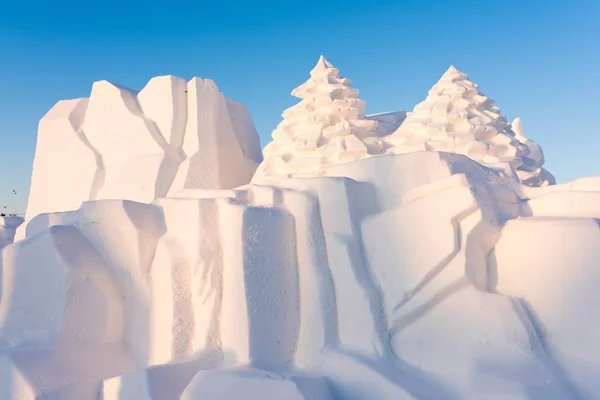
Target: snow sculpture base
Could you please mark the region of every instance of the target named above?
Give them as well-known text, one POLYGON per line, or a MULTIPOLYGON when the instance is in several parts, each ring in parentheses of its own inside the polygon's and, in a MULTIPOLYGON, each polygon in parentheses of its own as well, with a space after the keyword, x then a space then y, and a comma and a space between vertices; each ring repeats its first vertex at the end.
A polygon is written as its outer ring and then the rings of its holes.
POLYGON ((431 152, 376 157, 326 168, 323 177, 295 179, 256 177, 252 184, 231 190, 185 190, 149 205, 119 200, 86 201, 77 211, 39 215, 27 225, 27 239, 9 246, 2 252, 0 308, 0 394, 8 398, 149 399, 202 398, 234 382, 247 393, 277 392, 287 398, 357 399, 484 398, 493 394, 513 398, 567 399, 600 397, 593 367, 600 363, 599 323, 579 310, 598 301, 596 276, 590 268, 598 264, 600 180, 592 179, 541 188, 528 188, 461 155, 431 152), (568 244, 558 233, 569 230, 568 244))

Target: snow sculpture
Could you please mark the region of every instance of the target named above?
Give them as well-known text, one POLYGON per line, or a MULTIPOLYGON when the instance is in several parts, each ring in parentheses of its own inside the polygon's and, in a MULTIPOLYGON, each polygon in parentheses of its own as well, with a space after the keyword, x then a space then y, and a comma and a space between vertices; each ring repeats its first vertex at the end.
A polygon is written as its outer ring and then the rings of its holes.
POLYGON ((464 154, 476 161, 491 166, 502 163, 507 163, 513 168, 517 168, 523 164, 523 157, 528 154, 528 148, 517 140, 508 123, 492 100, 478 91, 478 85, 467 79, 467 75, 451 66, 429 92, 427 98, 416 106, 396 132, 386 138, 386 142, 391 148, 386 152, 395 154, 417 151, 440 151, 464 154))
MULTIPOLYGON (((476 399, 493 397, 556 400, 600 398, 600 323, 599 295, 600 177, 584 178, 567 184, 533 187, 521 183, 517 174, 540 169, 544 158, 535 144, 524 137, 517 120, 512 131, 492 109, 465 106, 461 114, 479 121, 472 140, 493 150, 502 135, 512 138, 499 162, 477 162, 467 156, 434 150, 370 157, 349 163, 326 159, 319 176, 285 179, 276 168, 272 176, 257 174, 251 184, 225 190, 213 188, 232 171, 218 168, 220 175, 194 176, 195 167, 219 165, 221 146, 215 130, 223 121, 206 115, 238 115, 231 121, 240 151, 249 160, 259 156, 248 134, 248 120, 237 114, 239 105, 223 99, 209 81, 194 81, 188 91, 195 99, 189 143, 173 129, 163 137, 165 165, 179 157, 169 144, 180 143, 187 165, 174 171, 167 166, 159 176, 176 176, 166 196, 148 203, 108 199, 85 201, 74 211, 37 214, 27 226, 25 239, 3 248, 0 259, 0 399, 190 399, 249 396, 300 399, 476 399), (510 176, 482 164, 506 164, 517 173, 510 176), (224 113, 204 114, 198 104, 209 104, 224 113), (204 153, 201 144, 205 140, 216 154, 204 153), (512 148, 529 150, 511 158, 512 148)), ((127 157, 110 154, 110 144, 92 134, 102 158, 87 159, 81 176, 100 176, 82 190, 107 191, 104 181, 120 180, 107 170, 112 165, 127 165, 127 157)), ((89 106, 86 100, 61 103, 47 123, 65 127, 64 132, 77 132, 71 151, 87 147, 76 111, 89 106)), ((386 133, 372 131, 346 117, 349 127, 340 137, 354 136, 365 145, 386 133)), ((160 106, 136 94, 145 115, 165 132, 173 118, 156 118, 160 106)), ((144 140, 139 164, 147 168, 157 147, 144 140)), ((370 117, 392 127, 403 117, 398 113, 370 117)), ((106 87, 109 92, 132 107, 136 104, 121 88, 106 87)), ((457 142, 456 127, 465 122, 442 116, 457 123, 444 134, 457 142)), ((128 127, 142 138, 143 127, 138 119, 128 127)), ((321 126, 318 150, 336 138, 327 139, 321 126)), ((437 141, 427 136, 435 127, 424 126, 425 146, 437 141)), ((283 131, 304 134, 302 122, 283 131)), ((159 86, 176 87, 180 84, 168 79, 159 86)), ((293 137, 294 146, 311 142, 293 137)), ((396 134, 388 142, 402 141, 396 134)))
POLYGON ((517 170, 517 174, 521 181, 526 185, 536 187, 552 185, 556 184, 554 176, 542 167, 545 161, 544 155, 541 147, 536 143, 528 138, 523 133, 521 118, 517 118, 511 123, 511 128, 514 133, 516 138, 528 148, 529 152, 523 159, 523 163, 517 170))
POLYGON ((266 146, 263 152, 266 159, 258 172, 259 175, 297 175, 301 174, 312 175, 317 174, 322 164, 341 163, 360 159, 370 154, 379 154, 383 149, 383 142, 374 136, 378 123, 373 119, 366 119, 364 115, 365 102, 357 98, 358 90, 350 88, 350 79, 340 77, 339 70, 321 56, 317 64, 310 73, 311 78, 306 82, 292 91, 292 95, 302 99, 300 103, 284 111, 282 115, 284 119, 272 133, 273 141, 266 146))
MULTIPOLYGON (((248 183, 262 159, 258 135, 245 107, 225 97, 211 80, 195 78, 189 81, 173 76, 162 76, 151 79, 141 91, 133 91, 105 81, 94 83, 90 98, 60 101, 40 121, 26 221, 41 213, 76 210, 84 200, 123 199, 147 203, 185 189, 229 189, 248 183)), ((24 227, 17 233, 17 239, 24 238, 24 227)))
POLYGON ((18 216, 5 216, 0 218, 0 249, 1 249, 14 242, 15 233, 19 226, 23 223, 24 219, 18 216))

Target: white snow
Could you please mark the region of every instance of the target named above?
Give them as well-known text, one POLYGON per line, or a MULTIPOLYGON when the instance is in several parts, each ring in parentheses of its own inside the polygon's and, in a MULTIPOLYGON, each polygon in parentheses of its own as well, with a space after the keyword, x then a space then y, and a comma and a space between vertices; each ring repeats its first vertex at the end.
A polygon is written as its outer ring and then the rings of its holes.
POLYGON ((520 118, 517 118, 512 122, 511 127, 515 134, 515 137, 528 148, 529 152, 523 159, 523 164, 518 168, 517 173, 521 181, 528 186, 539 187, 557 184, 556 183, 554 176, 542 167, 545 161, 544 153, 541 147, 530 139, 525 136, 523 132, 522 123, 520 118))
POLYGON ((212 81, 198 78, 188 81, 170 76, 154 78, 138 93, 103 81, 95 84, 90 98, 60 102, 41 120, 26 224, 19 228, 23 240, 12 243, 11 233, 23 220, 9 216, 0 220, 6 242, 0 256, 0 399, 150 400, 243 399, 592 399, 600 397, 600 314, 596 305, 600 300, 600 176, 557 185, 545 169, 542 148, 524 135, 519 118, 510 125, 488 98, 460 72, 452 67, 414 111, 364 115, 364 104, 332 65, 321 57, 308 82, 293 92, 304 100, 286 111, 262 164, 256 132, 246 108, 222 95, 212 81))
POLYGON ((23 224, 24 220, 22 217, 16 216, 0 216, 0 250, 8 245, 13 243, 16 232, 19 227, 23 224))
MULTIPOLYGON (((161 76, 151 79, 141 91, 135 91, 104 81, 94 82, 90 98, 60 101, 40 121, 26 221, 42 213, 76 210, 85 201, 107 199, 121 199, 147 203, 185 189, 228 189, 248 183, 262 159, 258 135, 245 106, 225 97, 211 80, 194 78, 189 81, 173 76, 161 76)), ((24 239, 24 226, 17 234, 17 239, 24 239)))
POLYGON ((506 119, 501 115, 499 109, 491 99, 479 92, 478 85, 470 81, 466 75, 451 66, 429 92, 427 98, 416 106, 400 127, 385 140, 392 146, 388 152, 397 154, 414 151, 424 151, 428 150, 454 152, 467 155, 476 161, 486 164, 506 163, 516 168, 523 164, 523 157, 529 153, 528 148, 519 142, 506 119))
POLYGON ((378 123, 375 118, 366 118, 364 114, 365 102, 357 98, 358 90, 350 88, 350 80, 339 75, 339 70, 321 56, 316 65, 310 73, 311 78, 306 82, 292 91, 292 95, 302 99, 300 103, 284 111, 282 115, 284 119, 272 133, 273 140, 264 149, 265 160, 258 173, 261 175, 276 176, 295 174, 318 174, 320 167, 325 164, 353 161, 363 158, 370 154, 380 154, 383 149, 383 143, 376 135, 378 123))

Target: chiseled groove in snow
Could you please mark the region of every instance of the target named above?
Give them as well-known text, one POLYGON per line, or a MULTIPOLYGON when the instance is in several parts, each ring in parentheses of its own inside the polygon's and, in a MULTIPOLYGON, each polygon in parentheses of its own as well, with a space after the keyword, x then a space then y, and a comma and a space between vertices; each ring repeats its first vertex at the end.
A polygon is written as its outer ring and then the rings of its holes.
POLYGON ((440 192, 457 187, 468 187, 470 186, 466 175, 462 173, 451 175, 448 177, 431 182, 411 189, 402 197, 402 205, 408 205, 417 201, 422 198, 440 193, 440 192))
POLYGON ((517 298, 497 293, 499 295, 507 297, 511 300, 515 312, 522 323, 528 335, 530 344, 533 350, 537 352, 538 357, 550 371, 568 394, 570 399, 577 400, 591 399, 593 397, 584 396, 579 392, 574 384, 569 379, 566 371, 557 361, 544 339, 543 326, 536 316, 532 308, 525 299, 517 298))
MULTIPOLYGON (((296 220, 296 238, 301 238, 303 228, 310 241, 309 246, 316 261, 312 263, 302 259, 304 255, 298 254, 299 273, 301 278, 308 274, 302 275, 302 266, 312 264, 313 268, 309 277, 313 277, 318 288, 318 301, 322 318, 321 322, 323 333, 323 347, 333 347, 339 345, 339 328, 337 322, 337 308, 333 285, 333 280, 330 269, 326 243, 320 212, 318 197, 308 192, 295 191, 288 189, 280 189, 286 196, 305 196, 308 211, 306 217, 308 221, 304 221, 289 210, 296 220)), ((301 331, 298 344, 303 344, 302 340, 304 338, 301 331)), ((300 295, 304 294, 301 286, 300 295)), ((305 316, 301 314, 302 322, 305 316)))
POLYGON ((308 218, 312 219, 313 229, 309 234, 315 245, 313 251, 318 254, 315 256, 318 260, 315 273, 317 277, 317 284, 320 290, 319 295, 319 302, 324 315, 322 319, 324 339, 324 345, 332 347, 339 344, 339 328, 337 322, 337 306, 333 287, 334 283, 331 273, 323 225, 321 218, 319 201, 317 197, 308 192, 295 192, 304 194, 308 199, 309 207, 311 207, 311 211, 308 218))
POLYGON ((154 204, 142 204, 128 200, 122 201, 124 211, 131 222, 139 233, 137 242, 138 256, 138 264, 140 267, 140 280, 144 283, 147 290, 151 287, 151 270, 156 254, 160 237, 166 234, 166 228, 163 211, 154 204), (154 211, 156 219, 158 232, 156 232, 156 238, 148 237, 144 235, 148 232, 150 237, 154 232, 149 232, 145 229, 149 226, 144 226, 135 222, 146 221, 147 215, 135 215, 140 211, 140 207, 151 207, 154 211))
MULTIPOLYGON (((329 264, 329 260, 318 196, 313 192, 267 185, 268 184, 251 184, 238 189, 245 189, 239 192, 238 201, 242 204, 254 207, 266 207, 283 208, 291 214, 295 221, 296 239, 306 236, 310 242, 309 247, 316 261, 311 262, 303 258, 305 254, 297 253, 297 261, 299 269, 299 276, 308 279, 312 277, 316 282, 319 307, 323 318, 319 321, 322 325, 323 335, 321 346, 329 348, 339 345, 339 329, 337 321, 337 308, 333 280, 329 264), (260 201, 265 200, 256 196, 255 189, 264 190, 271 190, 273 195, 271 201, 260 201), (290 203, 297 203, 296 197, 305 200, 305 210, 298 210, 290 203), (313 268, 307 275, 302 274, 302 266, 313 264, 313 268)), ((304 337, 301 332, 298 341, 299 345, 304 343, 304 337)), ((304 289, 304 284, 300 288, 301 302, 304 289)), ((303 311, 300 318, 308 318, 303 311)), ((304 333, 310 336, 310 331, 304 333)), ((293 245, 298 246, 298 242, 293 245)))
POLYGON ((404 298, 394 307, 393 311, 396 312, 404 306, 419 293, 449 265, 456 257, 460 252, 462 248, 462 230, 460 224, 464 219, 473 214, 479 210, 478 206, 473 205, 460 213, 450 220, 454 228, 455 244, 454 250, 431 269, 419 283, 413 289, 406 293, 404 298))
MULTIPOLYGON (((472 205, 461 212, 451 219, 451 223, 455 231, 455 247, 454 251, 437 264, 415 287, 413 290, 407 292, 404 299, 399 302, 393 309, 397 311, 406 304, 437 276, 438 276, 445 267, 449 265, 452 261, 460 252, 462 245, 462 235, 461 222, 479 210, 478 205, 472 205)), ((444 191, 459 187, 470 187, 469 183, 465 174, 454 174, 449 177, 426 184, 415 188, 409 191, 403 199, 403 204, 408 205, 428 196, 434 195, 444 191)))
MULTIPOLYGON (((160 165, 158 175, 156 180, 155 195, 156 198, 161 198, 166 196, 175 177, 178 167, 183 160, 182 154, 180 150, 170 145, 166 140, 157 123, 152 119, 144 114, 138 98, 134 92, 133 96, 137 110, 129 110, 132 114, 137 116, 142 119, 147 129, 151 136, 155 141, 164 151, 164 157, 160 165), (158 193, 158 185, 164 182, 170 182, 162 188, 161 193, 158 193), (169 163, 174 163, 173 168, 169 170, 169 163), (169 179, 163 176, 167 175, 169 179)), ((174 121, 180 116, 176 112, 177 108, 174 104, 174 121)), ((185 107, 186 111, 185 118, 187 124, 187 95, 185 107)), ((184 133, 186 124, 182 125, 184 133)), ((129 105, 126 101, 126 105, 129 109, 129 105)))
POLYGON ((434 378, 429 376, 426 372, 407 363, 394 355, 395 358, 375 361, 361 354, 345 349, 336 349, 327 353, 328 359, 333 359, 337 366, 342 364, 360 374, 350 383, 345 381, 342 387, 336 387, 336 376, 328 375, 334 389, 340 396, 339 400, 348 398, 364 400, 383 399, 404 400, 402 399, 421 400, 430 399, 461 400, 453 390, 434 378), (364 386, 363 379, 368 386, 364 386), (337 359, 343 357, 342 361, 337 359))
MULTIPOLYGON (((367 344, 369 353, 379 353, 383 350, 385 356, 394 353, 385 353, 389 348, 388 322, 383 312, 379 282, 373 282, 371 275, 372 271, 367 262, 365 266, 364 253, 356 255, 362 245, 359 221, 356 220, 357 215, 347 214, 353 218, 349 221, 341 221, 336 216, 339 212, 349 208, 348 198, 364 198, 365 188, 362 183, 346 177, 314 177, 287 179, 276 177, 268 177, 260 182, 271 182, 274 186, 290 188, 308 193, 314 196, 318 206, 315 210, 322 229, 324 238, 323 251, 327 261, 327 268, 319 277, 326 280, 320 285, 331 285, 331 301, 335 306, 335 330, 337 334, 335 341, 351 347, 360 348, 367 344), (352 318, 340 311, 339 301, 349 296, 359 297, 357 303, 361 308, 352 310, 356 312, 365 312, 364 318, 371 318, 373 323, 371 328, 364 326, 356 326, 357 317, 352 318), (341 204, 334 204, 323 197, 339 194, 340 198, 346 200, 341 204), (355 185, 361 196, 348 196, 349 183, 355 185), (357 335, 370 337, 357 343, 356 339, 357 335), (353 274, 348 276, 348 263, 351 264, 353 274), (341 285, 336 280, 348 280, 347 284, 341 285), (367 281, 366 283, 356 278, 363 275, 367 281), (358 290, 362 292, 349 292, 349 290, 358 290), (356 266, 357 261, 363 264, 356 266), (366 310, 361 310, 364 304, 366 310)), ((365 219, 369 214, 366 206, 376 203, 359 204, 358 216, 365 219)))
POLYGON ((451 296, 465 289, 471 284, 467 277, 463 276, 445 287, 445 288, 438 292, 428 301, 414 310, 396 319, 390 328, 389 333, 391 336, 403 330, 415 322, 436 306, 438 305, 451 296))
MULTIPOLYGON (((409 291, 401 301, 394 307, 393 311, 397 312, 403 307, 439 275, 443 269, 449 265, 452 261, 460 252, 463 247, 461 222, 478 211, 479 205, 473 205, 451 219, 455 229, 455 250, 437 265, 417 284, 413 290, 409 291)), ((425 312, 441 302, 434 299, 439 296, 446 298, 460 289, 462 278, 454 284, 458 285, 456 291, 445 294, 448 289, 454 285, 453 283, 435 295, 432 300, 403 316, 398 318, 394 323, 394 328, 390 330, 390 334, 397 332, 408 326, 403 324, 405 320, 409 325, 425 314, 425 312)), ((454 176, 426 185, 426 189, 422 191, 418 190, 415 196, 410 196, 411 192, 408 193, 410 201, 415 201, 424 196, 434 194, 454 187, 453 182, 458 183, 462 185, 462 178, 451 178, 454 176)), ((469 281, 465 274, 464 280, 469 281)), ((501 201, 496 198, 492 199, 496 201, 501 201)), ((486 222, 480 221, 478 225, 486 222)), ((484 258, 487 265, 487 257, 484 258)), ((488 252, 493 248, 493 245, 488 252)), ((472 232, 477 228, 475 227, 472 232)))
MULTIPOLYGON (((211 170, 207 177, 205 184, 212 188, 223 187, 220 185, 221 175, 221 170, 218 162, 217 155, 220 143, 217 136, 214 131, 215 123, 215 115, 218 111, 214 97, 214 91, 209 88, 210 83, 216 86, 213 81, 206 79, 194 78, 187 83, 188 97, 192 87, 196 97, 194 102, 188 100, 188 106, 193 109, 188 109, 187 122, 185 129, 186 138, 191 136, 196 144, 193 154, 187 154, 190 165, 189 169, 183 180, 183 188, 194 188, 203 180, 200 175, 206 173, 203 171, 197 171, 190 167, 196 164, 217 166, 217 170, 211 170), (200 135, 204 135, 201 140, 200 135), (190 114, 192 115, 191 121, 190 114)), ((221 93, 217 90, 217 95, 221 93)))
MULTIPOLYGON (((166 141, 157 124, 153 121, 155 127, 160 134, 162 141, 166 144, 165 151, 165 157, 160 165, 156 182, 155 193, 156 198, 161 198, 166 197, 175 179, 180 165, 187 156, 183 148, 188 120, 188 111, 189 95, 186 82, 184 86, 185 91, 184 104, 173 104, 173 119, 171 129, 172 130, 169 143, 166 141), (162 183, 164 187, 158 187, 162 183), (172 170, 167 169, 171 166, 172 170)), ((178 97, 174 96, 175 100, 178 97)))
POLYGON ((147 129, 151 136, 160 147, 167 153, 168 149, 168 144, 166 140, 155 121, 144 114, 138 98, 137 96, 140 92, 131 91, 135 107, 133 109, 131 102, 123 101, 126 107, 132 115, 142 119, 147 129))
POLYGON ((367 298, 370 308, 376 335, 379 341, 377 350, 381 351, 384 358, 389 359, 394 353, 390 342, 389 329, 390 325, 385 312, 383 290, 379 281, 376 276, 367 259, 362 236, 361 222, 369 213, 364 204, 355 205, 349 200, 361 197, 356 194, 351 192, 353 186, 364 194, 359 182, 348 179, 343 180, 348 208, 350 221, 351 237, 347 240, 349 259, 351 268, 359 287, 363 290, 367 298), (350 256, 352 249, 355 252, 354 257, 350 256))
POLYGON ((90 143, 85 134, 83 128, 79 128, 76 133, 84 145, 91 150, 95 157, 96 165, 96 171, 94 175, 93 181, 89 196, 89 200, 92 201, 97 199, 97 195, 99 191, 105 183, 105 168, 102 154, 90 143))

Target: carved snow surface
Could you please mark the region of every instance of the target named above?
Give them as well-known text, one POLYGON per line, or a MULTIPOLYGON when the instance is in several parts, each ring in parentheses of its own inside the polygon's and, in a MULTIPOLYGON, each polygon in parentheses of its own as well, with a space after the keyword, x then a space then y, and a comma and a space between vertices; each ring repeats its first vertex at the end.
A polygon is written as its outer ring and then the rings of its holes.
POLYGON ((326 167, 324 177, 287 178, 258 176, 251 184, 227 190, 185 189, 149 204, 120 200, 85 201, 78 210, 38 215, 26 227, 27 238, 2 249, 0 268, 0 399, 210 399, 243 395, 249 398, 332 399, 470 399, 495 397, 522 399, 583 399, 600 397, 597 380, 600 349, 597 312, 589 308, 600 300, 597 289, 600 178, 589 178, 561 185, 533 188, 462 155, 435 151, 375 157, 326 167))
POLYGON ((537 187, 556 184, 554 177, 542 167, 544 159, 541 147, 524 135, 519 117, 510 125, 490 98, 479 92, 477 84, 470 81, 466 75, 452 66, 430 90, 427 98, 415 107, 411 113, 398 112, 363 115, 365 102, 356 98, 358 91, 349 87, 350 80, 339 76, 338 70, 322 57, 311 72, 311 79, 293 91, 292 95, 303 99, 300 103, 284 111, 283 120, 272 133, 273 140, 264 149, 265 159, 254 177, 268 176, 309 177, 328 175, 326 171, 334 165, 385 154, 402 154, 420 151, 438 151, 465 155, 481 164, 501 172, 508 177, 518 179, 526 186, 537 187))
POLYGON ((407 117, 407 113, 404 111, 396 111, 394 112, 388 112, 366 115, 365 117, 368 119, 373 120, 378 122, 378 126, 375 132, 375 136, 380 137, 380 138, 388 135, 392 133, 397 130, 402 123, 407 117))
POLYGON ((556 184, 556 181, 553 175, 542 167, 545 161, 545 160, 542 148, 536 143, 525 136, 523 132, 522 123, 520 118, 516 118, 511 124, 511 128, 515 133, 515 137, 529 149, 529 152, 527 156, 523 158, 523 163, 517 170, 517 174, 522 183, 528 186, 537 187, 547 186, 556 184))
MULTIPOLYGON (((598 250, 600 243, 600 209, 596 207, 595 218, 554 216, 547 216, 548 213, 534 212, 533 216, 511 221, 507 224, 495 249, 490 255, 490 270, 497 275, 493 281, 495 292, 514 298, 531 318, 537 339, 546 351, 556 369, 560 369, 572 383, 573 398, 585 399, 598 397, 600 385, 596 377, 600 374, 600 350, 596 340, 600 334, 600 326, 597 322, 600 317, 600 309, 589 305, 597 303, 598 294, 600 258, 598 250)), ((598 204, 600 193, 594 193, 595 197, 585 200, 598 204)), ((574 201, 570 207, 575 208, 583 202, 574 201)))
POLYGON ((292 91, 292 95, 302 99, 300 103, 284 111, 282 115, 283 120, 272 133, 273 141, 268 144, 263 151, 265 159, 257 174, 270 176, 303 175, 318 175, 321 164, 341 163, 358 160, 368 155, 379 154, 383 152, 383 143, 376 135, 378 123, 374 118, 366 118, 364 114, 365 102, 357 98, 358 90, 350 88, 350 79, 340 77, 338 69, 321 56, 317 64, 310 73, 311 78, 306 82, 292 91))
POLYGON ((244 398, 257 399, 264 399, 271 398, 295 400, 329 400, 333 399, 328 383, 324 378, 298 374, 280 374, 252 369, 230 370, 199 371, 185 390, 181 398, 183 400, 222 399, 244 398))
POLYGON ((23 224, 24 220, 22 217, 16 216, 6 216, 4 217, 0 217, 0 249, 1 249, 14 242, 15 233, 19 226, 23 224))
POLYGON ((507 164, 516 169, 524 163, 524 159, 529 153, 529 148, 517 139, 508 122, 500 113, 499 109, 491 99, 479 92, 478 85, 468 80, 467 75, 451 66, 429 92, 427 98, 416 106, 396 132, 386 137, 386 143, 390 148, 386 151, 393 154, 431 150, 463 154, 480 163, 491 166, 507 164))
MULTIPOLYGON (((262 159, 258 135, 245 107, 225 97, 211 80, 195 78, 189 81, 173 76, 160 76, 151 79, 141 91, 130 90, 106 81, 94 82, 90 98, 60 101, 40 121, 26 221, 42 213, 76 210, 84 201, 107 199, 122 199, 147 203, 185 189, 229 189, 248 183, 262 159)), ((24 237, 24 226, 17 235, 17 240, 24 237)))

